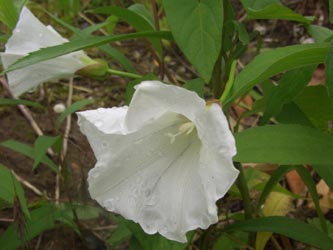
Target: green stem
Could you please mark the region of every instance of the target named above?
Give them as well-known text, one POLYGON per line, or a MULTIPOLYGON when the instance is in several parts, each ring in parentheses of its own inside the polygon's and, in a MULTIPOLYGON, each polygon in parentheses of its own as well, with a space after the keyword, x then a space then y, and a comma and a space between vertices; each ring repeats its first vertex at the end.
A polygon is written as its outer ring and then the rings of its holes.
POLYGON ((237 162, 235 162, 235 166, 239 171, 239 175, 236 182, 238 188, 241 194, 243 201, 244 210, 245 214, 245 219, 251 219, 252 217, 252 209, 251 204, 249 191, 244 173, 244 170, 241 164, 237 162))
POLYGON ((130 78, 139 79, 143 77, 143 76, 137 74, 126 72, 116 70, 112 69, 108 69, 107 72, 111 74, 121 76, 130 78))

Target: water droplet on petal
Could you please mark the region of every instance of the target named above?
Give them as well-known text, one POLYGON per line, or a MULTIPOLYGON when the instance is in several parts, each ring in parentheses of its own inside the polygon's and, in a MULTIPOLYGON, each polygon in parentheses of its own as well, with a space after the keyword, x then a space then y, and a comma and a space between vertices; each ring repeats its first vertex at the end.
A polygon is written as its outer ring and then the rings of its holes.
POLYGON ((90 173, 91 178, 98 178, 100 174, 97 172, 95 171, 90 173))
POLYGON ((146 204, 149 206, 155 206, 157 202, 157 200, 156 196, 152 196, 151 198, 146 201, 146 204))
POLYGON ((111 199, 107 199, 104 203, 103 206, 109 210, 114 210, 114 199, 110 198, 111 199))
POLYGON ((152 191, 151 189, 146 189, 144 193, 146 197, 149 197, 151 195, 152 191))
POLYGON ((94 125, 97 127, 101 127, 103 124, 103 122, 99 120, 95 121, 94 125))
POLYGON ((20 29, 16 29, 15 32, 18 33, 20 32, 20 29))

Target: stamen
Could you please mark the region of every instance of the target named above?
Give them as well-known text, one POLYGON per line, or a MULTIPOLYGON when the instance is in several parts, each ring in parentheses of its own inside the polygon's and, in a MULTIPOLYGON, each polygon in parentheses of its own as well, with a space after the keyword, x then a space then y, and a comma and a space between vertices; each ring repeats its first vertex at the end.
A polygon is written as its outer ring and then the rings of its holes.
POLYGON ((170 133, 166 133, 166 136, 170 137, 170 142, 172 145, 175 141, 177 136, 183 135, 183 134, 187 135, 191 134, 191 133, 195 128, 194 124, 191 122, 187 122, 180 125, 180 126, 177 133, 174 134, 170 133))

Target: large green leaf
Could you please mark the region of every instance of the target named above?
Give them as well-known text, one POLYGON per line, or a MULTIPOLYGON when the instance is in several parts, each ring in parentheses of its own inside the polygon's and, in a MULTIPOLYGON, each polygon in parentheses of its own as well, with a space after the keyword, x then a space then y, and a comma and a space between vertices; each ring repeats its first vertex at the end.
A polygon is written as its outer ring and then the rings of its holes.
POLYGON ((167 19, 170 25, 172 33, 177 43, 189 60, 195 67, 206 82, 209 82, 216 61, 220 53, 222 40, 223 14, 223 1, 217 0, 204 0, 200 1, 194 0, 164 0, 163 5, 166 11, 167 19))
MULTIPOLYGON (((111 14, 116 16, 124 20, 130 24, 136 29, 139 31, 154 31, 155 29, 154 25, 153 25, 149 19, 139 14, 138 11, 142 11, 142 6, 141 8, 136 5, 135 6, 137 7, 133 7, 128 9, 115 6, 101 7, 93 10, 90 12, 101 14, 111 14)), ((162 49, 161 44, 158 38, 149 38, 150 41, 154 47, 158 52, 160 54, 162 53, 162 49)))
POLYGON ((308 164, 329 165, 333 164, 333 137, 318 130, 308 127, 296 125, 266 125, 268 126, 257 127, 245 130, 235 135, 237 147, 237 154, 234 158, 235 161, 243 162, 260 163, 294 164, 308 164))
POLYGON ((43 61, 57 57, 76 51, 109 43, 122 40, 144 37, 157 37, 161 39, 172 39, 170 32, 163 31, 159 32, 142 32, 120 35, 111 35, 103 37, 92 37, 84 39, 74 40, 60 45, 44 48, 35 52, 33 52, 17 61, 0 74, 2 75, 11 71, 35 64, 39 62, 43 61))
POLYGON ((225 231, 238 231, 261 232, 271 232, 281 234, 301 242, 318 247, 324 250, 331 250, 333 245, 333 240, 326 235, 315 227, 308 224, 295 219, 293 219, 286 217, 275 216, 271 217, 267 217, 248 220, 239 222, 226 226, 225 231))
POLYGON ((300 95, 295 98, 294 102, 299 108, 306 116, 313 125, 318 128, 325 131, 330 131, 329 125, 329 121, 333 121, 333 99, 329 98, 328 94, 324 86, 318 85, 320 86, 310 86, 305 88, 300 94, 300 95))
POLYGON ((228 105, 237 98, 242 96, 252 89, 252 87, 261 82, 275 75, 284 71, 324 62, 329 48, 329 43, 323 43, 321 44, 309 44, 289 46, 268 51, 257 56, 246 66, 236 78, 231 91, 225 102, 226 107, 228 105))
POLYGON ((266 107, 265 111, 261 120, 261 124, 264 124, 268 122, 270 118, 278 114, 282 109, 283 105, 293 100, 297 94, 299 94, 302 90, 308 83, 310 80, 315 67, 310 65, 309 67, 292 70, 287 72, 281 79, 277 87, 271 89, 267 95, 264 95, 264 99, 266 102, 266 107))

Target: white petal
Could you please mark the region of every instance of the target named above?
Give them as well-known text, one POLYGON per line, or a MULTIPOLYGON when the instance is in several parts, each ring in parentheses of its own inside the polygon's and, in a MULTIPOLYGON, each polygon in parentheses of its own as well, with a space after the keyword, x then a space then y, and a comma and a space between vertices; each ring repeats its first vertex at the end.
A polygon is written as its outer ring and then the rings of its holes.
POLYGON ((81 131, 87 135, 97 157, 96 167, 89 172, 88 182, 91 196, 107 209, 119 213, 125 217, 139 223, 145 232, 151 234, 158 232, 169 239, 182 242, 186 241, 185 233, 198 227, 206 228, 211 224, 217 222, 217 210, 215 202, 225 194, 238 175, 238 171, 233 167, 232 158, 235 153, 235 142, 229 129, 227 121, 219 106, 213 104, 206 113, 204 101, 191 92, 172 86, 168 86, 158 82, 145 82, 138 86, 132 102, 128 110, 122 110, 118 108, 108 109, 104 116, 95 111, 79 112, 81 131), (193 130, 189 124, 191 120, 197 128, 193 130))
POLYGON ((151 120, 159 117, 166 112, 173 112, 181 114, 193 121, 196 116, 202 115, 205 111, 205 102, 194 92, 183 89, 184 88, 164 84, 158 81, 145 81, 136 86, 136 90, 133 96, 126 119, 126 121, 128 128, 133 129, 142 126, 151 120))
MULTIPOLYGON (((42 48, 58 45, 68 41, 68 40, 61 37, 52 27, 43 25, 26 7, 23 7, 17 25, 7 43, 5 52, 1 54, 2 61, 5 69, 12 64, 32 51, 36 51, 42 48)), ((85 61, 89 57, 82 51, 78 51, 56 58, 36 64, 14 71, 10 72, 7 74, 9 86, 16 97, 28 90, 48 80, 73 76, 77 70, 81 69, 87 65, 85 61)))
POLYGON ((109 147, 113 145, 117 146, 114 139, 109 143, 110 139, 108 134, 119 134, 123 132, 124 122, 125 117, 128 108, 126 106, 119 108, 100 108, 96 110, 85 111, 83 112, 77 112, 78 118, 78 123, 82 132, 87 136, 93 150, 97 158, 99 158, 100 154, 106 150, 103 148, 108 148, 112 153, 113 149, 109 147))
POLYGON ((12 35, 9 39, 6 45, 6 53, 18 54, 25 55, 30 52, 38 50, 41 48, 53 46, 69 41, 60 36, 57 32, 52 31, 38 20, 26 7, 23 7, 19 17, 19 20, 14 30, 12 35))
MULTIPOLYGON (((17 97, 23 93, 34 87, 36 87, 40 84, 49 80, 54 79, 60 78, 69 77, 73 76, 77 70, 85 66, 85 64, 77 58, 82 58, 81 55, 86 56, 84 53, 79 51, 56 58, 52 59, 29 66, 25 67, 21 69, 9 72, 7 75, 9 86, 15 97, 17 97)), ((3 64, 5 68, 6 68, 18 59, 24 56, 20 55, 6 53, 1 54, 3 64)))

